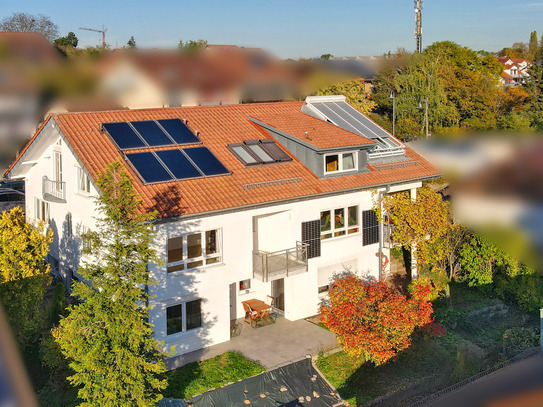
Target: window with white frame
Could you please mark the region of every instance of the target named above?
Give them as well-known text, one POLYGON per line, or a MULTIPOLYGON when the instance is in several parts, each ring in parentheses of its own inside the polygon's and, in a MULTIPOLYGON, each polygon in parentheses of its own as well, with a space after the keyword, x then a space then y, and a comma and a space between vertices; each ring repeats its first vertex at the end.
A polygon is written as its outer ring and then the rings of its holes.
POLYGON ((357 160, 357 152, 343 152, 345 153, 330 154, 324 155, 325 170, 325 174, 352 171, 356 171, 358 167, 357 160))
POLYGON ((167 336, 181 332, 186 332, 198 328, 202 326, 201 303, 200 299, 184 302, 166 308, 166 314, 167 336))
POLYGON ((168 239, 167 248, 167 271, 170 272, 180 271, 211 264, 220 263, 222 258, 221 254, 220 229, 206 231, 186 234, 178 237, 168 239))
POLYGON ((78 176, 77 178, 78 182, 78 192, 86 194, 90 194, 90 186, 91 184, 90 179, 85 171, 81 168, 77 168, 78 176))
POLYGON ((349 234, 360 233, 360 222, 358 210, 358 206, 354 206, 342 207, 321 212, 320 216, 321 224, 321 239, 326 239, 344 236, 349 234))
POLYGON ((251 280, 249 279, 245 280, 243 280, 239 282, 239 289, 240 291, 247 290, 251 289, 251 280))
POLYGON ((49 203, 42 200, 38 198, 35 198, 34 203, 34 217, 36 220, 40 220, 44 222, 48 223, 50 218, 49 205, 49 203))

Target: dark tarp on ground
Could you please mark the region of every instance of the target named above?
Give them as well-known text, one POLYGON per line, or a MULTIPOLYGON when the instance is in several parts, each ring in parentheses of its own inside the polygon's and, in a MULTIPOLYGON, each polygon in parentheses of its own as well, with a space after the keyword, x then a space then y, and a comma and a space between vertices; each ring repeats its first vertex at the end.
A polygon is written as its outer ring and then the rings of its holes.
POLYGON ((313 366, 310 357, 300 361, 282 367, 244 380, 219 389, 213 390, 197 396, 187 401, 187 406, 196 407, 242 407, 246 405, 260 407, 277 407, 281 406, 290 407, 328 407, 337 405, 342 401, 339 395, 317 372, 313 366), (249 400, 251 404, 245 404, 245 400, 249 400), (298 401, 303 396, 303 402, 298 401), (282 392, 280 388, 287 388, 282 392), (314 391, 319 397, 315 397, 314 391), (261 394, 266 395, 262 399, 261 394))
POLYGON ((186 407, 186 403, 181 399, 163 398, 158 402, 157 407, 186 407))

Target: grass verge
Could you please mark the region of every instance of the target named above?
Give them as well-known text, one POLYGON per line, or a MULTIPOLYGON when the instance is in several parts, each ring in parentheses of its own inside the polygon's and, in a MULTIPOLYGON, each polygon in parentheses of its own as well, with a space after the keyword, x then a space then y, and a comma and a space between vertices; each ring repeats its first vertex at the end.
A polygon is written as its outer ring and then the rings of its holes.
POLYGON ((167 372, 168 386, 163 393, 164 397, 189 399, 196 395, 212 389, 218 388, 232 382, 236 382, 263 372, 265 369, 259 364, 249 360, 239 353, 228 352, 214 358, 203 361, 190 363, 170 372, 167 372))

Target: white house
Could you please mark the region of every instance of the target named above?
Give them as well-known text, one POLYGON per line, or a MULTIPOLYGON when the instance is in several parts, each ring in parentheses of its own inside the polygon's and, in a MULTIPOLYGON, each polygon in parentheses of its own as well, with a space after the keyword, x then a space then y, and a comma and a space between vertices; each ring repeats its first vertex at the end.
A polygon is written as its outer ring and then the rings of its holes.
POLYGON ((87 228, 93 229, 97 215, 93 199, 99 192, 93 182, 109 163, 121 159, 132 179, 135 189, 142 197, 146 210, 157 210, 155 246, 165 265, 150 264, 151 277, 158 282, 148 288, 153 296, 150 317, 157 339, 164 342, 166 348, 176 344, 176 353, 180 354, 230 340, 231 321, 244 316, 241 300, 272 296, 276 307, 289 321, 315 315, 333 274, 348 268, 377 276, 382 272, 379 251, 388 256, 373 208, 374 200, 381 193, 410 190, 413 195, 423 180, 436 177, 438 172, 424 159, 346 103, 343 96, 308 97, 305 102, 290 102, 56 114, 48 118, 6 174, 10 178, 24 178, 26 182, 26 211, 28 220, 45 219, 56 234, 49 254, 54 271, 67 280, 80 277, 77 272, 80 259, 80 233, 87 228))

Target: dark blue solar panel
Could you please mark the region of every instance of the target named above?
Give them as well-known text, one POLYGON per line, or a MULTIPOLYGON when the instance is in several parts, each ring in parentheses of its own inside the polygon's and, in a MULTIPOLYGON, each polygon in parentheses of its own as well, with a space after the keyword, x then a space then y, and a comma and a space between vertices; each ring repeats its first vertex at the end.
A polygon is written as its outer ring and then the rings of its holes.
POLYGON ((229 173, 228 169, 215 157, 207 147, 197 147, 195 148, 190 148, 182 150, 190 157, 199 168, 206 176, 209 176, 229 173))
POLYGON ((145 144, 129 125, 128 123, 124 122, 118 123, 103 123, 102 125, 109 135, 121 150, 125 149, 134 148, 138 148, 145 147, 145 144))
POLYGON ((127 158, 146 183, 163 182, 172 180, 172 177, 154 155, 152 152, 144 152, 140 153, 125 154, 127 158))
POLYGON ((161 120, 156 120, 168 133, 175 141, 176 143, 181 144, 199 143, 200 141, 198 137, 179 119, 165 119, 161 120))
POLYGON ((191 178, 202 177, 202 175, 198 170, 187 158, 178 148, 174 150, 167 150, 157 151, 156 153, 173 175, 178 179, 184 179, 191 178))
POLYGON ((131 123, 133 127, 134 127, 147 143, 151 147, 161 146, 165 146, 174 144, 172 140, 166 135, 154 121, 136 121, 131 123))

